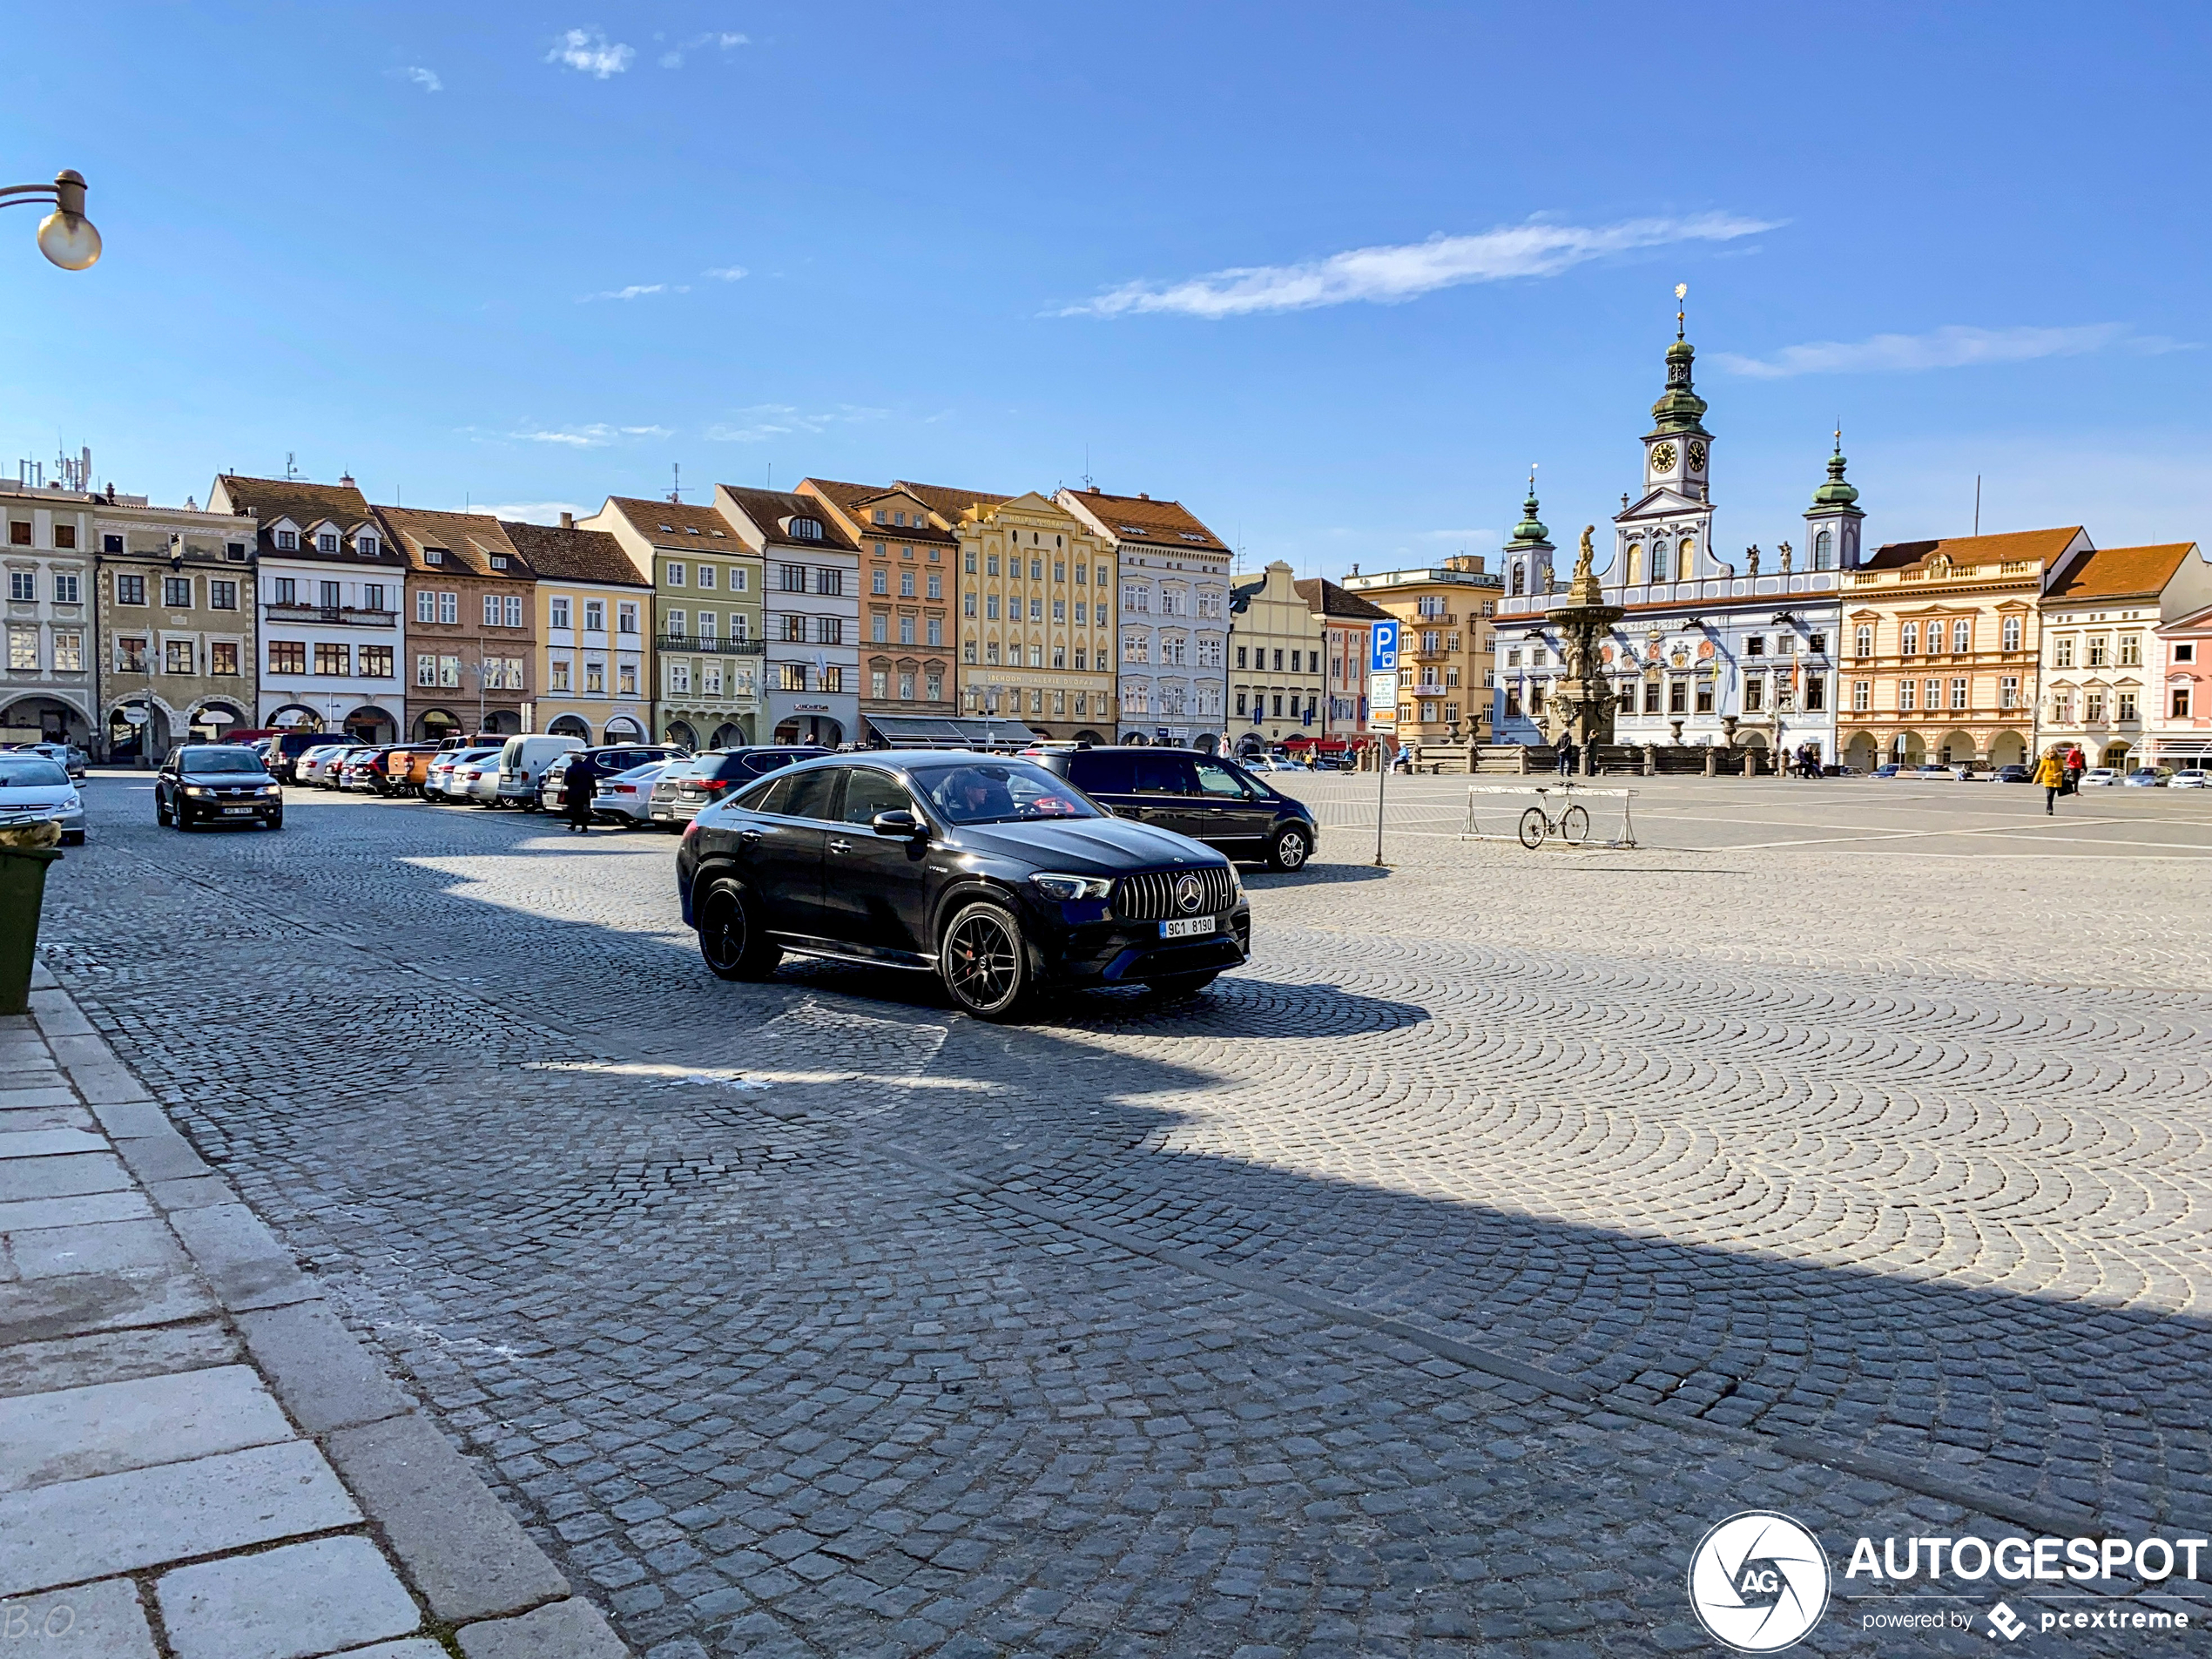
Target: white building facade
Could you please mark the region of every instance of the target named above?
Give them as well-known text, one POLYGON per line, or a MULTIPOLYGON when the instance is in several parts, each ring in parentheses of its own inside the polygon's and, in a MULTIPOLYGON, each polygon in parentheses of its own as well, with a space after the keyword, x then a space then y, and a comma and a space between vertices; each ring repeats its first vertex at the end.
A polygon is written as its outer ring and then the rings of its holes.
POLYGON ((369 505, 349 476, 327 487, 296 480, 266 480, 219 475, 210 493, 209 509, 257 519, 260 663, 258 724, 263 727, 308 727, 371 742, 398 741, 407 731, 403 607, 407 561, 388 543, 369 505))
POLYGON ((91 751, 98 748, 95 585, 91 553, 94 544, 93 497, 85 491, 0 481, 0 525, 5 525, 0 562, 5 578, 5 658, 0 660, 0 742, 65 740, 91 751))
POLYGON ((1116 673, 1122 738, 1215 752, 1226 743, 1231 549, 1177 502, 1062 489, 1054 499, 1114 550, 1116 570, 1116 673))
POLYGON ((765 742, 837 746, 862 739, 860 713, 859 547, 821 502, 806 495, 717 485, 713 505, 744 544, 763 559, 765 567, 765 684, 761 698, 765 742))

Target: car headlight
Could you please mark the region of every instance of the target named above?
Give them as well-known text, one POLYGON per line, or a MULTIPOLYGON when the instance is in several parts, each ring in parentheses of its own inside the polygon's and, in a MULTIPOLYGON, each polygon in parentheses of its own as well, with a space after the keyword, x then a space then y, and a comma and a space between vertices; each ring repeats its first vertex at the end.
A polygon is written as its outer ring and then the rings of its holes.
POLYGON ((257 787, 256 794, 262 796, 274 796, 280 792, 278 786, 273 784, 257 787))
POLYGON ((1114 883, 1111 878, 1049 873, 1040 873, 1030 875, 1029 880, 1049 896, 1063 902, 1084 900, 1104 900, 1109 896, 1114 883))
POLYGON ((188 786, 184 788, 185 794, 193 797, 211 797, 214 792, 210 788, 204 786, 188 786))

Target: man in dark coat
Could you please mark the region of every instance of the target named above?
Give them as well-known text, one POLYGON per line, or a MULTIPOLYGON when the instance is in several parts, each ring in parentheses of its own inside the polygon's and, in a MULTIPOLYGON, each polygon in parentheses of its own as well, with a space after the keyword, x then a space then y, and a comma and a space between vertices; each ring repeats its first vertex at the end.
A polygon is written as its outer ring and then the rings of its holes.
POLYGON ((563 807, 572 833, 588 833, 593 816, 593 806, 597 792, 597 777, 588 764, 578 762, 568 767, 563 779, 563 807))

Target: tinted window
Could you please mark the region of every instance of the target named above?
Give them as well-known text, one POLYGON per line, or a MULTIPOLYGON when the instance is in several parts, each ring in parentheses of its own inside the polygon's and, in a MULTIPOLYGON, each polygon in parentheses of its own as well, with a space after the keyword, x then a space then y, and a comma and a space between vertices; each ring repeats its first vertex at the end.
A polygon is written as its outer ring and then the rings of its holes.
POLYGON ((845 823, 867 826, 878 813, 913 810, 914 804, 901 782, 888 774, 867 769, 854 769, 847 772, 841 816, 845 823))
POLYGON ((199 773, 231 772, 257 773, 263 770, 259 758, 250 751, 241 748, 188 748, 181 752, 181 769, 199 773))
POLYGON ((1093 793, 1128 793, 1131 788, 1132 772, 1130 753, 1122 751, 1076 752, 1069 758, 1069 777, 1077 786, 1093 793))
POLYGON ((823 821, 832 821, 838 785, 841 777, 840 768, 826 768, 793 775, 791 780, 792 788, 781 810, 786 816, 823 821))
POLYGON ((1207 797, 1236 799, 1249 799, 1254 792, 1231 767, 1217 760, 1200 759, 1193 762, 1200 793, 1207 797))
POLYGON ((935 808, 954 824, 971 824, 1011 820, 1096 817, 1100 815, 1055 774, 1028 762, 1008 761, 916 769, 914 778, 935 808))
POLYGON ((1193 784, 1185 759, 1177 754, 1141 752, 1134 756, 1134 792, 1184 795, 1194 792, 1193 784))
POLYGON ((716 779, 741 779, 759 775, 767 769, 751 764, 752 757, 744 753, 732 752, 701 760, 698 768, 700 777, 716 779))
POLYGON ((793 780, 789 776, 767 781, 745 792, 736 798, 737 804, 746 811, 773 815, 782 813, 793 780))

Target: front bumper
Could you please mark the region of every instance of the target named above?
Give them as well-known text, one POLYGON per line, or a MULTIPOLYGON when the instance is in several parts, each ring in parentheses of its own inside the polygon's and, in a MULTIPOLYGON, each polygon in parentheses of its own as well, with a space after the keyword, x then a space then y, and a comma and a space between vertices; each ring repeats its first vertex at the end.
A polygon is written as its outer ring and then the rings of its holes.
POLYGON ((1217 919, 1214 933, 1192 939, 1162 938, 1160 923, 1086 914, 1104 909, 1102 904, 1032 905, 1032 940, 1036 944, 1042 976, 1053 983, 1069 986, 1140 983, 1157 979, 1223 970, 1239 966, 1249 959, 1251 921, 1249 904, 1242 901, 1217 919))

